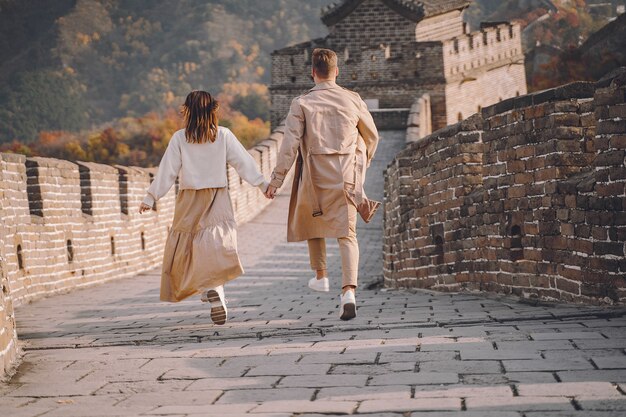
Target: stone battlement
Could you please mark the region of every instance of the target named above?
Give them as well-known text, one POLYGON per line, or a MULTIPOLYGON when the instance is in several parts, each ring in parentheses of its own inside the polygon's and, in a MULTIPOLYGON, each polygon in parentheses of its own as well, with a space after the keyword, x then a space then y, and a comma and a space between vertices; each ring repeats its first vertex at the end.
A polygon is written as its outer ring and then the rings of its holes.
POLYGON ((521 28, 520 24, 500 23, 495 25, 484 27, 479 31, 462 35, 443 41, 444 71, 447 79, 466 76, 470 73, 478 71, 482 72, 487 67, 498 67, 511 62, 519 61, 523 64, 524 58, 520 43, 521 35, 521 28))
MULTIPOLYGON (((1 173, 0 180, 0 213, 2 220, 0 231, 0 284, 0 362, 6 370, 15 357, 17 348, 13 307, 43 297, 115 279, 133 276, 158 266, 162 259, 162 253, 173 215, 177 185, 156 204, 156 210, 140 215, 137 210, 157 169, 105 165, 81 162, 77 163, 49 158, 30 158, 14 154, 0 154, 1 173)), ((228 176, 230 194, 236 219, 240 223, 250 220, 264 208, 269 202, 258 189, 243 182, 233 168, 229 167, 228 176)), ((282 138, 282 128, 278 128, 268 139, 249 150, 260 166, 265 176, 269 178, 282 138)))
MULTIPOLYGON (((443 45, 439 42, 408 42, 400 45, 388 44, 382 44, 374 46, 364 47, 357 51, 338 51, 340 74, 336 81, 340 84, 352 88, 364 87, 386 82, 400 82, 404 81, 413 84, 421 84, 444 81, 443 72, 443 45), (421 77, 416 81, 416 75, 421 77)), ((272 71, 272 89, 291 88, 299 91, 313 86, 310 76, 310 55, 315 47, 324 47, 321 43, 307 43, 291 49, 291 53, 287 54, 283 51, 273 55, 273 67, 290 67, 292 71, 284 72, 272 71)))
POLYGON ((329 9, 326 21, 330 23, 328 36, 284 48, 272 53, 271 124, 278 125, 287 114, 293 98, 304 93, 313 86, 311 79, 311 55, 314 48, 320 47, 334 50, 338 56, 339 72, 338 83, 359 93, 364 99, 378 102, 379 108, 410 108, 414 101, 426 94, 430 96, 432 127, 439 129, 463 119, 485 107, 507 98, 526 93, 526 86, 520 25, 504 23, 484 24, 480 31, 468 34, 462 20, 462 14, 468 3, 463 1, 402 2, 377 0, 349 0, 329 9), (424 15, 414 15, 413 5, 422 11, 424 15))
POLYGON ((386 286, 428 288, 447 291, 467 289, 511 293, 525 297, 599 303, 626 301, 626 169, 624 165, 626 148, 626 68, 619 73, 598 83, 581 82, 500 102, 461 122, 438 131, 411 144, 399 154, 387 170, 384 209, 384 275, 386 286))

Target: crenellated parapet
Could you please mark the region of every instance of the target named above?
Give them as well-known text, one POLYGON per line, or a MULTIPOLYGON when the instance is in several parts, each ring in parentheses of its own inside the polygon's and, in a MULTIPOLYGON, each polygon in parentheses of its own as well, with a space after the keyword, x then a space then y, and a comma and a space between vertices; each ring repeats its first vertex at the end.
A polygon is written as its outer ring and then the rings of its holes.
POLYGON ((477 72, 482 73, 496 67, 507 65, 523 65, 524 56, 521 45, 521 26, 517 23, 506 22, 490 25, 485 25, 478 31, 462 35, 443 41, 444 72, 447 80, 453 82, 471 76, 477 72))
MULTIPOLYGON (((339 69, 338 84, 359 93, 364 99, 374 99, 378 104, 376 109, 409 109, 415 98, 425 94, 430 94, 438 111, 437 121, 440 125, 445 122, 443 51, 441 42, 413 42, 383 44, 351 50, 338 51, 339 69)), ((311 80, 311 54, 314 48, 329 46, 320 42, 310 42, 281 50, 272 55, 273 64, 271 93, 272 103, 272 124, 280 123, 287 114, 292 98, 305 93, 315 85, 311 80)))
MULTIPOLYGON (((442 83, 446 81, 443 75, 443 51, 441 42, 409 42, 400 44, 382 44, 351 50, 338 51, 338 57, 340 72, 337 81, 340 85, 356 89, 365 89, 376 84, 405 82, 415 84, 416 78, 420 78, 418 84, 437 83, 442 83)), ((315 43, 311 42, 291 47, 288 52, 283 50, 272 55, 274 68, 284 67, 285 71, 272 71, 272 90, 277 91, 284 89, 290 89, 305 92, 313 86, 311 78, 311 55, 314 48, 328 46, 322 43, 315 43)))
MULTIPOLYGON (((157 202, 155 209, 145 214, 138 214, 138 208, 157 170, 136 167, 114 166, 85 162, 72 162, 50 158, 30 158, 15 154, 0 154, 0 212, 2 219, 0 231, 0 364, 4 364, 4 372, 8 372, 17 355, 17 343, 13 307, 36 299, 116 279, 134 276, 159 266, 162 260, 164 244, 171 225, 178 186, 174 186, 166 196, 157 202)), ((248 221, 265 208, 269 202, 258 189, 241 180, 234 169, 228 167, 228 186, 236 220, 240 223, 248 221)), ((248 150, 259 165, 266 178, 270 176, 283 135, 280 127, 269 138, 248 150)))
POLYGON ((443 42, 443 71, 445 79, 446 125, 453 124, 481 111, 483 107, 489 106, 508 98, 523 95, 527 93, 524 59, 521 42, 521 28, 519 24, 496 23, 483 26, 480 31, 459 36, 443 42))
POLYGON ((49 158, 29 158, 19 155, 4 154, 2 163, 5 174, 5 200, 4 243, 6 258, 6 270, 9 277, 14 302, 18 304, 47 295, 144 271, 157 265, 167 232, 167 223, 172 219, 174 191, 158 203, 158 209, 147 215, 141 216, 136 210, 150 183, 150 176, 155 170, 135 168, 124 169, 125 176, 115 167, 93 163, 77 163, 49 158))

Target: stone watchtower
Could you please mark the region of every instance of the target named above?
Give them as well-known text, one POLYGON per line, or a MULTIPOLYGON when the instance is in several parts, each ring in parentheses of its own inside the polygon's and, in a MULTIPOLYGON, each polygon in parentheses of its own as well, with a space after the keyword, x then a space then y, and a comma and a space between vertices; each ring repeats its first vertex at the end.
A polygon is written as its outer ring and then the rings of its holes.
POLYGON ((337 83, 359 93, 368 104, 377 122, 394 109, 406 115, 413 103, 421 103, 423 113, 431 115, 430 123, 435 130, 468 117, 484 107, 513 96, 527 94, 520 25, 503 22, 483 24, 479 31, 469 33, 461 16, 471 1, 461 0, 345 0, 323 8, 321 19, 329 30, 329 36, 277 50, 272 54, 271 113, 272 126, 277 126, 287 113, 292 99, 314 86, 310 76, 311 54, 315 47, 330 48, 338 53, 340 74, 337 83))

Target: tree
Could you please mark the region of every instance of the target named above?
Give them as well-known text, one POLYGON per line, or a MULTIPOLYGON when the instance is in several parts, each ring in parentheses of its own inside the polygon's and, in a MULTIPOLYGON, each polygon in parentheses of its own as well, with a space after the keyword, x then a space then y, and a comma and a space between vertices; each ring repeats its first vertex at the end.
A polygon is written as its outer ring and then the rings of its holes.
POLYGON ((44 70, 26 73, 18 77, 15 87, 7 94, 0 104, 0 136, 6 141, 17 140, 29 142, 34 141, 42 130, 64 130, 75 131, 85 127, 88 117, 85 104, 81 92, 81 86, 70 76, 57 71, 44 70))

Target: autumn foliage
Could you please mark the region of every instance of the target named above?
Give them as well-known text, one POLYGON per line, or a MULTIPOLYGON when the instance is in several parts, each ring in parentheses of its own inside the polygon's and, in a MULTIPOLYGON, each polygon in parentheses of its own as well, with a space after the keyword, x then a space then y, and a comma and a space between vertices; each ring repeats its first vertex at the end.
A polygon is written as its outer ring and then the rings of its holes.
MULTIPOLYGON (((0 0, 0 143, 18 140, 38 152, 40 131, 90 132, 62 136, 58 141, 71 143, 72 153, 93 159, 134 159, 133 153, 118 145, 120 140, 134 150, 131 137, 125 131, 130 123, 147 128, 139 137, 151 136, 155 125, 168 123, 168 109, 176 109, 191 90, 200 89, 223 96, 238 113, 223 113, 224 123, 239 131, 243 141, 248 142, 267 130, 264 123, 255 119, 269 120, 269 101, 265 85, 270 83, 271 52, 286 45, 322 36, 327 32, 319 17, 319 10, 329 0, 188 0, 182 1, 160 0, 0 0), (152 121, 153 113, 165 118, 161 121, 152 121), (114 130, 95 129, 94 126, 107 126, 114 130), (136 118, 135 122, 127 122, 127 117, 136 118)), ((25 147, 15 144, 8 147, 24 151, 25 147)))
MULTIPOLYGON (((182 118, 177 110, 169 109, 161 113, 152 112, 140 117, 127 117, 119 119, 105 128, 77 133, 58 131, 41 131, 37 141, 27 144, 15 141, 0 146, 0 151, 24 154, 28 156, 40 156, 53 157, 75 161, 82 161, 150 167, 158 165, 173 133, 182 127, 182 118)), ((220 114, 220 125, 230 128, 242 143, 248 148, 269 135, 269 123, 258 118, 251 120, 239 111, 230 108, 233 98, 220 94, 221 105, 220 114)))

